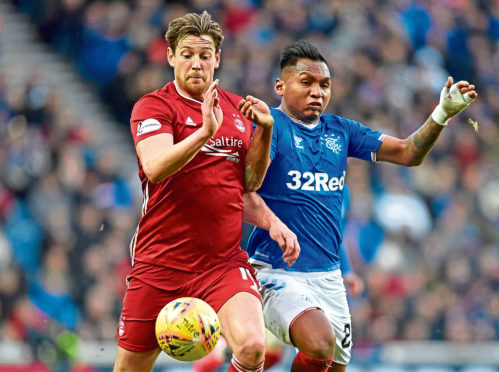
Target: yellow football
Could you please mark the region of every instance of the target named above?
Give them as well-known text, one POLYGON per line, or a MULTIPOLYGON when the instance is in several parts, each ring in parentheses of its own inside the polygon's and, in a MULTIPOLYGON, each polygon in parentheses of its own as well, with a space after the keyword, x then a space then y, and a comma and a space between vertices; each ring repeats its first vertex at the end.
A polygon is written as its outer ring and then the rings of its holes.
POLYGON ((220 337, 220 324, 217 315, 211 306, 202 300, 197 298, 189 297, 183 297, 172 301, 163 307, 156 320, 155 329, 157 341, 162 350, 175 359, 183 361, 192 361, 197 360, 205 356, 213 350, 220 337))

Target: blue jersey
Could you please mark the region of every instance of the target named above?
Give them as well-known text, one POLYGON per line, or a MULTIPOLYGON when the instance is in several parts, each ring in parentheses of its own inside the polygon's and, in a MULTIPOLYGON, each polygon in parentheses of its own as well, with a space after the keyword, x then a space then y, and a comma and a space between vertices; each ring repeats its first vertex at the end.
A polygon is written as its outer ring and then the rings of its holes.
POLYGON ((284 113, 277 109, 271 109, 274 125, 270 156, 272 160, 262 186, 258 192, 273 212, 296 234, 301 247, 301 254, 292 267, 288 267, 282 258, 282 252, 277 243, 270 238, 268 231, 256 227, 249 237, 247 249, 252 262, 293 271, 330 271, 339 268, 339 257, 338 252, 342 239, 342 223, 341 212, 348 156, 374 161, 374 154, 382 143, 382 133, 369 129, 358 122, 330 114, 321 115, 319 124, 313 129, 294 122, 284 113))

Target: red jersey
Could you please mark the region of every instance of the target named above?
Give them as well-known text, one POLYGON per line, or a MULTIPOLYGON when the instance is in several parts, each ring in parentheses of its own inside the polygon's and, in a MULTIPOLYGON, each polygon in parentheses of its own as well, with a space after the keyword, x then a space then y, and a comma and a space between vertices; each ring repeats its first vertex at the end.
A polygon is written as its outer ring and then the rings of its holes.
MULTIPOLYGON (((142 184, 143 196, 142 212, 138 227, 130 245, 132 264, 137 262, 195 273, 203 272, 233 256, 241 253, 240 243, 242 223, 245 159, 253 129, 252 124, 239 111, 237 107, 241 97, 217 88, 224 120, 216 134, 202 148, 191 161, 176 173, 156 184, 151 183, 145 174, 139 159, 139 176, 142 184)), ((131 131, 136 145, 140 140, 162 133, 171 133, 175 143, 182 141, 202 126, 201 102, 179 94, 173 81, 162 88, 144 96, 134 106, 131 118, 131 131)))

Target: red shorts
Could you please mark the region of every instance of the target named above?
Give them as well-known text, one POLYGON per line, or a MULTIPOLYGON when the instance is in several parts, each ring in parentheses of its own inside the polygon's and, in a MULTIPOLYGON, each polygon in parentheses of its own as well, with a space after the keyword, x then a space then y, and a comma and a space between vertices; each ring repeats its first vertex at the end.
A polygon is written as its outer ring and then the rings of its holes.
POLYGON ((224 263, 205 273, 200 274, 177 289, 171 290, 161 289, 141 281, 139 277, 132 277, 123 300, 123 307, 117 331, 118 345, 123 348, 130 351, 149 351, 158 348, 155 332, 155 323, 157 315, 166 304, 179 297, 197 297, 210 304, 216 312, 233 296, 240 292, 248 292, 253 294, 261 300, 261 296, 259 292, 260 286, 256 278, 255 270, 246 262, 236 267, 224 263))

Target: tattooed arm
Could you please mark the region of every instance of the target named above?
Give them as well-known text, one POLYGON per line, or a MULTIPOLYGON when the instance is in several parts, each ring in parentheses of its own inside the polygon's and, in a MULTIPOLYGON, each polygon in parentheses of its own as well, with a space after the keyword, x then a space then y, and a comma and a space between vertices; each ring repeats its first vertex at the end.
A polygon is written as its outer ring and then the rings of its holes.
POLYGON ((432 114, 418 130, 404 140, 389 136, 385 137, 382 144, 376 154, 377 161, 385 161, 397 164, 411 166, 420 165, 433 147, 440 134, 451 118, 466 108, 477 96, 474 85, 469 84, 466 80, 453 84, 453 78, 449 77, 441 93, 440 102, 432 114))
POLYGON ((389 162, 409 166, 416 166, 421 164, 434 145, 437 139, 444 128, 444 126, 437 124, 430 116, 423 125, 415 132, 406 139, 401 139, 389 136, 385 137, 380 147, 376 153, 376 160, 389 162))

